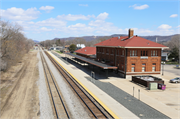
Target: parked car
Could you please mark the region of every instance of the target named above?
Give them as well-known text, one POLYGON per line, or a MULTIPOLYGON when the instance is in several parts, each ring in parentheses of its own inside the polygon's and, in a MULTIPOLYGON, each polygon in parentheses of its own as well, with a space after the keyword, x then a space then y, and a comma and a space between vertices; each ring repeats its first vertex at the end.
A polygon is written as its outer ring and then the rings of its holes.
POLYGON ((170 80, 171 83, 180 83, 180 77, 176 77, 176 78, 170 80))

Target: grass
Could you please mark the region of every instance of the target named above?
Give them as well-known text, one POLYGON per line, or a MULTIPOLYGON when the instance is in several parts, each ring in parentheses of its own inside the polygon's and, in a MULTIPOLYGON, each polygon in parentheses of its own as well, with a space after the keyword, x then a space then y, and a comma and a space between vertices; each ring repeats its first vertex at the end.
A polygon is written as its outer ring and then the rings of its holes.
POLYGON ((176 65, 180 64, 178 62, 166 61, 166 64, 171 64, 176 65))
POLYGON ((59 51, 55 51, 58 53, 63 54, 59 51))

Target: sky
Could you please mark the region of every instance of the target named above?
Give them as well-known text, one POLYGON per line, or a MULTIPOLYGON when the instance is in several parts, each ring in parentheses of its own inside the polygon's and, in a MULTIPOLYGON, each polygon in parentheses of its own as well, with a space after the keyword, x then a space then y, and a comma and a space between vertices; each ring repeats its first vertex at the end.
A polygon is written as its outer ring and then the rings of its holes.
POLYGON ((129 28, 134 28, 134 35, 148 36, 157 35, 166 36, 180 33, 180 0, 116 0, 65 0, 4 0, 0 0, 0 12, 1 20, 5 20, 15 24, 16 23, 23 27, 23 30, 21 31, 27 38, 39 41, 50 40, 56 38, 76 37, 87 36, 100 36, 116 34, 127 34, 129 28))

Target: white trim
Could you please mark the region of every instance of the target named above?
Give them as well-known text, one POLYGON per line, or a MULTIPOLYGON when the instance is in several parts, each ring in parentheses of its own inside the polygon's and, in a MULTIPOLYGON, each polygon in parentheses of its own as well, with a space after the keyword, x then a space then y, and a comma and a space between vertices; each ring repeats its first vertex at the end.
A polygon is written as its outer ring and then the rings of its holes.
POLYGON ((139 57, 137 56, 129 56, 132 57, 139 57))
POLYGON ((150 49, 148 48, 153 49, 157 49, 168 48, 170 47, 135 47, 131 46, 133 47, 129 47, 117 46, 95 46, 98 47, 107 47, 120 48, 135 48, 139 49, 143 48, 150 49))
POLYGON ((83 54, 84 55, 88 55, 86 56, 91 55, 97 55, 95 54, 84 54, 82 53, 76 52, 75 53, 83 54))
POLYGON ((136 48, 141 49, 139 48, 144 48, 149 49, 147 48, 153 49, 166 48, 170 48, 168 47, 124 47, 127 48, 136 48))
POLYGON ((126 74, 137 73, 160 73, 160 71, 156 71, 152 72, 126 72, 126 74))

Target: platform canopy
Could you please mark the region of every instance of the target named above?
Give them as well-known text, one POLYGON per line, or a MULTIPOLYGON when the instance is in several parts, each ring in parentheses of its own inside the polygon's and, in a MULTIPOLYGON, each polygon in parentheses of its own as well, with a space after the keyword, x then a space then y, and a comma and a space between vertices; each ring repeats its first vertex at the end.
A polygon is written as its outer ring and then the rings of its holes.
POLYGON ((83 61, 96 66, 104 69, 117 69, 117 67, 108 65, 100 62, 89 59, 81 56, 70 53, 66 53, 66 55, 69 55, 83 61))

